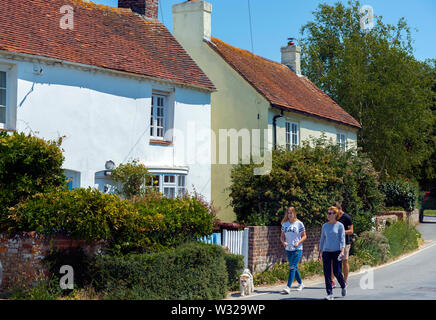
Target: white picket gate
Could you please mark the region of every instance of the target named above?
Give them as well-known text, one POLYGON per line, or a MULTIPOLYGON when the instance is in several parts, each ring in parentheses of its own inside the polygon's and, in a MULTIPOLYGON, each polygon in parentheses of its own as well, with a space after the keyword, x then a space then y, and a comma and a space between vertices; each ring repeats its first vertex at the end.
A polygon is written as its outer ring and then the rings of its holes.
POLYGON ((245 269, 248 265, 248 239, 249 229, 245 228, 244 230, 238 231, 223 230, 223 240, 222 244, 229 248, 229 252, 235 254, 243 255, 244 259, 245 269))

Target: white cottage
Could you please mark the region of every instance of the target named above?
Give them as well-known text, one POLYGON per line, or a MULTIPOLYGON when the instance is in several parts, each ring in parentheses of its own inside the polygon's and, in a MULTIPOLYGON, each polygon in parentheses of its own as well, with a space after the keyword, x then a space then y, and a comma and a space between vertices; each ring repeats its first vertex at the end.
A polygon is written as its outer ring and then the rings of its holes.
POLYGON ((94 186, 107 193, 110 183, 110 170, 113 166, 136 159, 145 164, 158 180, 161 193, 173 197, 183 190, 196 190, 209 201, 211 197, 210 130, 211 120, 210 95, 215 89, 213 84, 157 18, 158 0, 119 0, 119 9, 80 0, 10 0, 0 2, 0 104, 0 130, 32 133, 44 139, 56 139, 65 135, 63 146, 65 158, 64 167, 72 188, 94 186))

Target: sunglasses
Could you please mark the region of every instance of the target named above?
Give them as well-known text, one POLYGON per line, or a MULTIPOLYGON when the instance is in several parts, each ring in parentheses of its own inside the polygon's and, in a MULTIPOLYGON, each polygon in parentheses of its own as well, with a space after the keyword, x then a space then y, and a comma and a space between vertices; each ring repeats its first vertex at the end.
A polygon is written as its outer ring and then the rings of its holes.
POLYGON ((328 215, 335 214, 335 212, 330 212, 329 210, 328 215))

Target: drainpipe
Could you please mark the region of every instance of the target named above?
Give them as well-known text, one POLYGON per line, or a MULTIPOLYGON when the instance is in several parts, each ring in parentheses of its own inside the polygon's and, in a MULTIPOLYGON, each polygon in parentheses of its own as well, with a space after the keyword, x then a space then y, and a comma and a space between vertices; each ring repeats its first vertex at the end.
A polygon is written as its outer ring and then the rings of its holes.
POLYGON ((276 128, 277 123, 277 119, 283 117, 283 111, 282 109, 280 115, 275 115, 273 118, 273 146, 274 150, 277 150, 277 126, 276 128))

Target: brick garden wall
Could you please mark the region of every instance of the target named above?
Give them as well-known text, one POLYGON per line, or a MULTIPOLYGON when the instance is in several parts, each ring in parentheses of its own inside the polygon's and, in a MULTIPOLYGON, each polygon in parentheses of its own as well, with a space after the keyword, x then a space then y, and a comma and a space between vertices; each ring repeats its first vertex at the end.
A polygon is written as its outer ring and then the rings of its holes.
POLYGON ((407 213, 409 212, 403 211, 388 211, 379 213, 376 217, 376 225, 377 231, 382 231, 386 228, 386 223, 393 223, 397 221, 406 221, 406 220, 413 225, 415 225, 419 224, 419 211, 420 210, 416 209, 414 211, 407 213))
POLYGON ((75 247, 82 247, 86 253, 91 255, 99 252, 102 247, 102 243, 93 243, 89 244, 84 241, 76 241, 64 236, 58 236, 47 238, 32 232, 14 236, 11 238, 6 235, 0 234, 0 261, 2 265, 2 281, 0 285, 0 294, 6 292, 13 287, 20 287, 26 284, 32 284, 38 279, 48 274, 42 264, 42 260, 47 252, 51 248, 56 248, 63 249, 75 247))
MULTIPOLYGON (((251 271, 255 273, 262 272, 274 264, 278 263, 287 262, 286 257, 285 250, 280 240, 281 232, 281 226, 250 226, 249 229, 249 243, 248 266, 251 271)), ((318 247, 321 231, 321 227, 306 230, 307 239, 303 244, 303 253, 302 262, 311 261, 317 259, 318 253, 318 247)))

